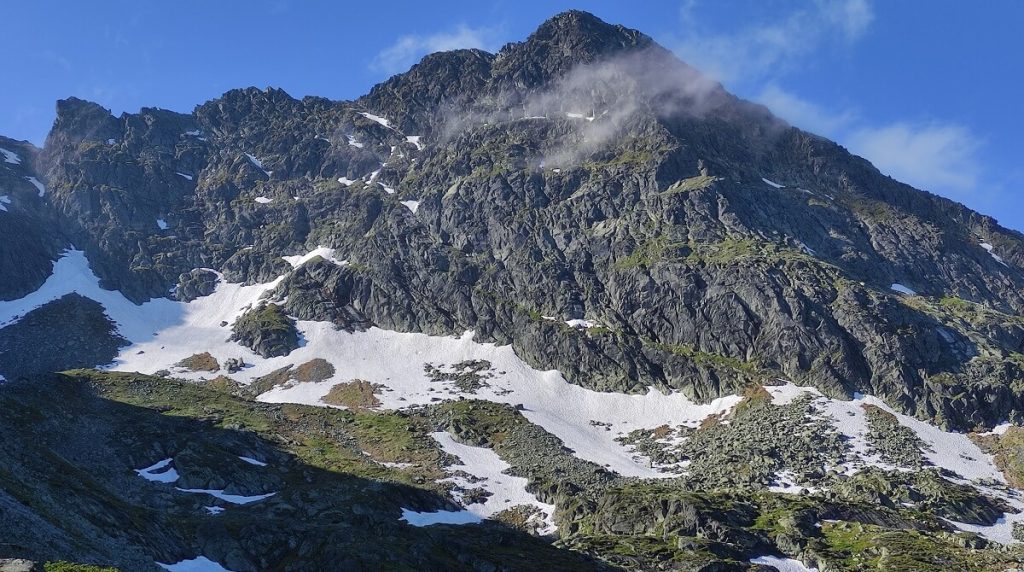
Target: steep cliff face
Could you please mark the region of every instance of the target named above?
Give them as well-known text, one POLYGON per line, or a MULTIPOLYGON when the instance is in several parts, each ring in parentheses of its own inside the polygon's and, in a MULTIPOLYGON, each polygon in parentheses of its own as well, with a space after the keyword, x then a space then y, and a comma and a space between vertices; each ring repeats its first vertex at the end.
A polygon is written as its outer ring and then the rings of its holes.
POLYGON ((737 99, 642 34, 572 11, 549 20, 525 41, 505 46, 496 56, 475 50, 434 54, 353 102, 292 98, 280 90, 237 89, 184 115, 149 108, 117 118, 93 103, 65 99, 44 149, 4 142, 25 159, 0 169, 13 203, 2 216, 4 297, 15 298, 39 286, 59 248, 70 243, 85 251, 101 282, 138 302, 167 295, 196 268, 214 268, 229 281, 266 282, 291 269, 280 257, 330 246, 356 264, 293 276, 278 294, 291 314, 354 325, 443 334, 474 328, 483 338, 510 344, 536 366, 557 368, 577 384, 604 389, 676 388, 703 400, 734 392, 755 378, 776 376, 814 385, 831 395, 871 392, 914 414, 964 428, 1018 418, 1024 402, 1012 381, 1021 375, 1024 246, 1021 235, 959 205, 896 182, 830 141, 790 127, 759 106, 737 99), (562 327, 572 319, 590 319, 598 328, 562 327), (27 176, 48 187, 41 198, 27 176))

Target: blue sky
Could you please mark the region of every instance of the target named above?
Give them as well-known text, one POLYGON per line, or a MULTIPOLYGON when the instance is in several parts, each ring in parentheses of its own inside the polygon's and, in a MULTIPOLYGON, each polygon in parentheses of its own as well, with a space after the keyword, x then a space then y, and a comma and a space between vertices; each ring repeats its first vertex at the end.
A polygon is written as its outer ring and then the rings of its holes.
POLYGON ((0 134, 41 144, 53 120, 54 101, 73 95, 101 103, 117 113, 151 105, 183 112, 236 86, 281 87, 294 96, 317 95, 343 100, 360 96, 374 84, 406 68, 428 51, 472 46, 497 51, 504 43, 523 39, 546 18, 569 7, 587 10, 610 22, 640 29, 693 65, 714 75, 733 93, 763 103, 795 125, 829 137, 873 161, 885 174, 963 202, 1013 228, 1024 229, 1024 156, 1024 114, 1019 111, 1024 98, 1024 2, 997 0, 969 5, 951 0, 884 1, 880 0, 683 0, 650 2, 498 0, 491 2, 392 2, 388 3, 268 0, 209 2, 190 0, 160 3, 149 0, 92 2, 39 0, 5 4, 0 22, 2 83, 0 90, 0 134))

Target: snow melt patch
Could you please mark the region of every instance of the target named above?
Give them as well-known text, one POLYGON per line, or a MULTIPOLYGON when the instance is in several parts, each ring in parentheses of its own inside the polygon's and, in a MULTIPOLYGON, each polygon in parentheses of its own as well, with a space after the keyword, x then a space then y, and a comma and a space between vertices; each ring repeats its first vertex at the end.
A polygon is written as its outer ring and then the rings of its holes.
POLYGON ((413 200, 407 200, 405 201, 400 201, 400 203, 410 210, 413 214, 417 213, 420 203, 419 201, 413 200))
POLYGON ((8 210, 6 205, 10 205, 12 201, 8 195, 0 195, 0 211, 7 212, 8 210))
POLYGON ((994 253, 994 246, 987 242, 983 242, 979 245, 985 250, 999 263, 1005 266, 1008 266, 1006 262, 1003 259, 1003 258, 994 253))
POLYGON ((980 433, 980 435, 1001 435, 1005 434, 1008 429, 1014 425, 1007 422, 995 426, 991 431, 980 433))
POLYGON ((815 388, 798 386, 789 383, 781 386, 765 386, 766 390, 773 396, 773 404, 787 403, 799 395, 810 394, 815 399, 811 402, 819 412, 834 421, 834 427, 846 440, 854 457, 842 467, 850 474, 857 472, 863 467, 870 465, 892 470, 898 469, 881 461, 877 455, 870 452, 871 448, 867 440, 869 429, 865 405, 875 406, 893 415, 901 425, 912 430, 923 443, 922 454, 933 465, 944 469, 973 484, 994 482, 1005 483, 1005 478, 996 466, 992 456, 984 452, 965 434, 945 431, 935 426, 895 411, 882 400, 873 396, 856 394, 852 400, 841 400, 825 397, 815 388))
POLYGON ((253 155, 248 153, 245 153, 246 156, 252 164, 263 172, 270 178, 272 171, 267 171, 264 167, 262 161, 253 155))
POLYGON ((457 457, 462 464, 449 466, 445 469, 454 475, 439 482, 450 482, 462 489, 482 488, 492 494, 482 503, 464 504, 463 493, 457 490, 453 492, 453 497, 466 507, 466 511, 480 518, 489 518, 502 511, 516 506, 527 505, 537 507, 543 514, 544 526, 538 530, 542 534, 554 532, 555 528, 552 518, 554 506, 540 502, 535 496, 526 490, 528 479, 505 474, 511 466, 502 460, 493 450, 483 447, 475 447, 456 442, 449 433, 441 431, 430 434, 445 452, 457 457), (469 479, 459 473, 469 474, 469 479))
POLYGON ((0 154, 2 154, 6 163, 13 164, 17 165, 21 163, 21 158, 17 153, 1 148, 0 149, 0 154))
POLYGON ((914 290, 902 284, 898 283, 893 283, 890 287, 890 289, 896 292, 907 295, 911 296, 915 296, 918 294, 914 290))
POLYGON ((785 185, 780 184, 766 178, 762 177, 762 181, 776 189, 784 188, 785 185))
POLYGON ((202 556, 189 560, 184 560, 174 564, 156 563, 160 567, 170 572, 232 572, 219 564, 202 556))
POLYGON ((571 319, 563 322, 570 327, 580 329, 588 329, 596 327, 600 325, 599 323, 591 320, 583 319, 571 319))
POLYGON ((350 135, 346 135, 348 145, 359 148, 363 148, 364 144, 358 141, 354 136, 350 135))
POLYGON ((159 229, 162 230, 167 230, 169 227, 168 223, 163 219, 156 219, 156 223, 159 229))
POLYGON ((818 568, 810 568, 804 565, 801 561, 789 558, 783 558, 765 555, 760 557, 754 558, 749 561, 751 564, 755 564, 771 566, 775 568, 780 572, 818 572, 818 568))
POLYGON ((371 113, 365 112, 360 112, 360 116, 361 115, 387 128, 391 129, 393 128, 391 124, 388 120, 384 118, 371 113))
POLYGON ((344 266, 348 264, 347 260, 338 259, 335 255, 335 250, 324 246, 320 246, 305 255, 283 256, 282 258, 294 268, 297 268, 310 260, 319 256, 339 266, 344 266))
POLYGON ((455 511, 418 512, 402 508, 402 515, 399 520, 405 521, 412 526, 421 527, 439 524, 451 524, 455 525, 474 524, 480 523, 483 520, 479 516, 466 510, 455 511))
POLYGON ((239 456, 238 458, 243 461, 251 465, 262 467, 266 467, 267 463, 263 462, 251 457, 243 456, 239 456))
POLYGON ((46 188, 36 177, 32 176, 23 177, 36 188, 38 192, 38 197, 43 197, 46 192, 46 188))
POLYGON ((245 495, 227 494, 224 489, 219 490, 209 489, 188 489, 176 487, 174 488, 181 492, 195 494, 207 494, 225 502, 233 504, 242 505, 260 501, 278 494, 275 492, 257 495, 245 495))
POLYGON ((174 461, 170 457, 145 468, 136 470, 136 473, 147 481, 165 483, 171 483, 176 482, 179 478, 177 471, 169 465, 174 461))

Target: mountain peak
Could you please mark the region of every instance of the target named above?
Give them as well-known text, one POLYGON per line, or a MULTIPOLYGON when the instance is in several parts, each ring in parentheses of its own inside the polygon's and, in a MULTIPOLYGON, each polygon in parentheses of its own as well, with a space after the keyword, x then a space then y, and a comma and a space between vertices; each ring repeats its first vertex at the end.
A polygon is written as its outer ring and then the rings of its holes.
POLYGON ((506 76, 520 87, 532 87, 545 83, 552 77, 565 73, 577 65, 589 63, 620 52, 643 49, 655 45, 652 39, 638 31, 619 25, 612 25, 585 11, 572 10, 557 15, 544 22, 524 42, 508 44, 499 53, 495 62, 495 77, 506 76))

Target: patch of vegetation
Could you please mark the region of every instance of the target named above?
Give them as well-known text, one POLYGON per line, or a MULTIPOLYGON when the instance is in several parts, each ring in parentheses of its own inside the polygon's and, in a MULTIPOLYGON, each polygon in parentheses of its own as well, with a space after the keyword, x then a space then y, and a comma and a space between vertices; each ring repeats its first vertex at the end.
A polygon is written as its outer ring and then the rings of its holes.
POLYGON ((301 383, 310 383, 321 382, 331 378, 335 373, 335 368, 331 363, 322 358, 315 358, 296 367, 294 371, 290 374, 291 378, 301 383))
POLYGON ((71 377, 89 382, 103 397, 139 406, 158 409, 166 415, 203 419, 216 427, 254 432, 270 442, 286 444, 281 448, 309 465, 326 470, 379 480, 390 480, 439 491, 445 490, 433 482, 443 477, 440 449, 429 435, 433 428, 424 417, 397 412, 350 410, 292 404, 272 405, 255 402, 193 383, 129 373, 101 372, 90 370, 75 370, 66 373, 71 377), (412 468, 398 469, 384 466, 376 461, 410 463, 412 468))
POLYGON ((187 369, 194 372, 201 371, 215 372, 220 370, 220 363, 208 352, 198 353, 179 361, 176 365, 187 369))
POLYGON ((878 570, 908 572, 949 572, 953 570, 965 572, 974 572, 1003 570, 1008 563, 1013 561, 1013 556, 994 551, 979 552, 949 533, 908 530, 890 530, 874 525, 842 522, 830 523, 822 523, 823 540, 820 552, 838 570, 878 570))
POLYGON ((335 384, 325 396, 321 398, 322 402, 330 405, 343 406, 350 409, 356 410, 376 408, 382 404, 376 396, 382 386, 359 379, 355 379, 349 382, 335 384))
POLYGON ((1011 486, 1018 488, 1024 488, 1024 427, 1011 426, 1001 435, 973 435, 974 440, 987 452, 994 456, 994 461, 1011 486))
POLYGON ((667 196, 680 193, 684 193, 707 188, 717 181, 722 179, 718 177, 706 175, 698 175, 698 176, 685 179, 676 182, 669 186, 662 194, 667 196))
POLYGON ((737 358, 715 353, 702 351, 688 344, 669 344, 645 341, 645 345, 660 351, 684 357, 701 366, 713 369, 727 369, 748 374, 764 374, 763 368, 756 363, 744 361, 737 358))
POLYGON ((57 561, 55 562, 46 562, 43 567, 44 572, 118 572, 118 568, 81 564, 77 564, 64 561, 57 561))
POLYGON ((297 329, 293 320, 287 316, 282 306, 272 303, 268 303, 251 310, 239 317, 234 323, 232 339, 240 342, 249 347, 264 357, 277 357, 286 355, 299 346, 297 329))

